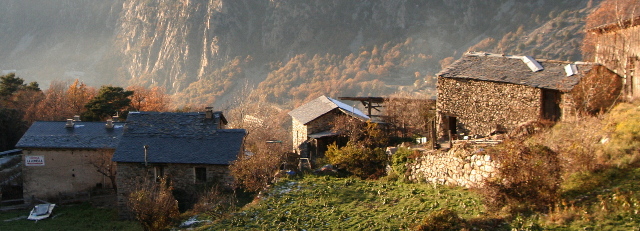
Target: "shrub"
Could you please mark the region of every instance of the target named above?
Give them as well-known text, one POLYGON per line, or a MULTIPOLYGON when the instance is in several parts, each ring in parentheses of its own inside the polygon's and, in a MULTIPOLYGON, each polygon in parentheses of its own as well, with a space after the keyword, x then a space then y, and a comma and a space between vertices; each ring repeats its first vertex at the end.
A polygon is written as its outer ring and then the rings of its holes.
POLYGON ((263 189, 268 185, 273 182, 277 170, 278 170, 284 159, 283 153, 272 151, 260 151, 251 156, 244 156, 233 162, 229 167, 231 174, 235 179, 237 184, 247 190, 253 192, 257 192, 263 189))
POLYGON ((325 155, 328 161, 340 168, 344 169, 357 176, 364 179, 368 178, 371 179, 376 179, 384 175, 385 168, 388 162, 388 156, 382 148, 368 148, 357 145, 350 141, 345 147, 340 148, 335 144, 329 145, 325 155))
POLYGON ((500 163, 498 170, 499 174, 497 178, 490 180, 485 183, 485 188, 479 192, 485 194, 485 198, 490 208, 495 209, 507 209, 508 212, 542 211, 554 204, 558 197, 558 191, 561 180, 560 162, 556 153, 547 147, 540 145, 527 145, 521 140, 512 140, 495 147, 487 149, 492 158, 500 163))
POLYGON ((405 166, 409 163, 413 163, 414 159, 410 158, 414 153, 413 151, 407 148, 401 147, 391 156, 391 167, 395 173, 396 174, 401 177, 405 176, 405 175, 407 171, 407 166, 405 166))
POLYGON ((163 177, 159 183, 147 180, 136 190, 129 194, 128 199, 128 205, 130 209, 134 214, 136 219, 141 223, 145 230, 155 231, 156 230, 163 230, 173 223, 174 219, 178 217, 179 213, 177 200, 173 197, 170 186, 166 179, 163 177))
POLYGON ((460 218, 456 212, 448 209, 442 209, 437 211, 433 212, 428 215, 423 219, 422 223, 415 227, 415 230, 422 231, 460 230, 464 225, 465 222, 464 219, 460 218))
POLYGON ((227 214, 235 209, 236 201, 233 195, 224 192, 217 186, 213 186, 210 190, 206 192, 199 198, 197 203, 194 206, 193 211, 200 214, 204 213, 214 219, 222 218, 226 214, 227 214))

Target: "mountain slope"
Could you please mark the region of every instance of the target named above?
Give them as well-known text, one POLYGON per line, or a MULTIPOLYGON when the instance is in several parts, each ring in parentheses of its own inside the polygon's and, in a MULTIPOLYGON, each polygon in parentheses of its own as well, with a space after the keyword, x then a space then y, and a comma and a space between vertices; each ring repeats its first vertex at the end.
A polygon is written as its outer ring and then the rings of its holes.
MULTIPOLYGON (((258 85, 299 56, 331 55, 333 62, 344 62, 349 55, 360 56, 364 51, 384 50, 384 46, 393 47, 412 41, 404 49, 410 54, 398 54, 424 57, 409 68, 397 63, 392 63, 395 70, 403 70, 389 76, 373 76, 389 89, 379 93, 386 93, 433 75, 442 68, 439 61, 448 57, 457 58, 471 46, 488 38, 494 38, 493 45, 485 41, 484 47, 490 50, 530 53, 547 58, 580 59, 579 52, 557 54, 561 50, 578 50, 582 25, 580 18, 599 2, 591 0, 543 0, 524 2, 513 0, 482 1, 478 0, 428 0, 362 0, 354 1, 332 0, 167 0, 158 1, 138 0, 117 0, 105 2, 57 0, 41 1, 37 4, 28 4, 18 0, 0 0, 7 7, 3 9, 1 30, 10 32, 0 35, 3 42, 0 49, 5 54, 0 60, 0 68, 7 70, 15 69, 28 80, 36 77, 41 83, 60 76, 94 78, 94 84, 115 83, 119 85, 133 84, 163 86, 170 92, 189 96, 198 95, 208 103, 224 98, 238 89, 238 83, 248 82, 259 91, 268 92, 274 87, 287 89, 290 85, 277 83, 258 85), (557 25, 539 38, 528 39, 524 48, 517 40, 550 24, 557 25), (563 27, 574 28, 558 35, 567 41, 546 49, 550 34, 563 27), (220 70, 233 65, 234 60, 242 60, 246 64, 237 72, 220 70), (562 16, 563 23, 554 23, 565 10, 562 16), (506 35, 510 38, 495 42, 506 35)), ((357 87, 334 90, 333 94, 376 94, 363 92, 367 87, 361 84, 357 87)), ((284 94, 276 101, 283 102, 297 98, 291 94, 284 94)), ((206 103, 201 100, 183 100, 183 103, 206 103)), ((306 78, 302 83, 313 84, 314 78, 306 78)), ((356 77, 340 80, 358 82, 356 77)), ((372 69, 371 64, 361 68, 372 69)))

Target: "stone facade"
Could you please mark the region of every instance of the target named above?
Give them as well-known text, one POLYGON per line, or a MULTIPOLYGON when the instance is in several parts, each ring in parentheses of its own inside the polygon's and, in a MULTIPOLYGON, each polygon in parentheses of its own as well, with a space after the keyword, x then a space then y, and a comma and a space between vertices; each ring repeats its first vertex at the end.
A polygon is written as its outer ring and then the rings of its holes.
POLYGON ((408 180, 415 182, 423 182, 454 186, 460 186, 470 188, 483 186, 485 180, 494 177, 498 174, 499 165, 491 159, 490 155, 485 155, 480 152, 471 151, 460 146, 453 146, 455 147, 446 152, 435 150, 427 152, 413 163, 408 165, 408 180))
POLYGON ((79 149, 39 149, 25 148, 23 151, 23 163, 25 163, 25 158, 39 156, 44 158, 44 165, 38 166, 23 166, 22 170, 24 186, 23 193, 25 200, 30 201, 32 196, 42 199, 54 198, 60 194, 73 193, 88 191, 97 187, 112 187, 109 178, 100 174, 90 161, 94 160, 102 155, 107 155, 107 160, 110 160, 114 150, 106 149, 102 150, 90 149, 85 150, 79 149))
POLYGON ((449 120, 455 118, 456 130, 458 135, 487 135, 496 130, 509 130, 522 123, 538 119, 541 112, 541 89, 522 85, 465 79, 453 79, 438 77, 438 97, 437 104, 439 120, 439 137, 447 137, 446 131, 451 130, 449 120))
POLYGON ((640 76, 639 72, 640 64, 640 22, 640 17, 630 21, 634 23, 622 22, 624 26, 620 27, 619 23, 615 23, 601 27, 590 29, 586 40, 594 45, 593 50, 593 60, 606 66, 624 78, 624 89, 625 93, 629 99, 640 98, 640 76))
POLYGON ((302 156, 309 156, 309 135, 320 132, 327 131, 331 130, 333 126, 332 124, 336 119, 339 115, 344 115, 344 113, 341 113, 339 109, 335 109, 307 123, 306 125, 301 123, 293 117, 292 122, 292 132, 294 152, 298 153, 302 156))
POLYGON ((150 164, 146 166, 142 163, 134 163, 118 162, 118 175, 116 180, 118 187, 117 202, 121 218, 129 218, 130 214, 127 205, 127 196, 133 191, 137 189, 145 180, 150 181, 155 180, 160 171, 170 182, 174 189, 192 192, 199 185, 217 183, 223 186, 230 186, 234 180, 229 171, 228 166, 224 165, 183 164, 150 164), (206 168, 206 182, 199 182, 196 178, 196 168, 206 168))
POLYGON ((576 115, 580 112, 588 112, 593 113, 608 109, 616 100, 621 90, 622 84, 622 78, 602 65, 594 65, 570 91, 563 91, 537 88, 525 85, 490 81, 438 77, 438 99, 436 103, 438 122, 438 138, 448 138, 448 131, 455 131, 452 135, 454 139, 470 135, 477 135, 486 136, 493 132, 509 132, 521 124, 542 119, 553 120, 562 120, 576 115), (452 128, 455 123, 456 128, 452 128))

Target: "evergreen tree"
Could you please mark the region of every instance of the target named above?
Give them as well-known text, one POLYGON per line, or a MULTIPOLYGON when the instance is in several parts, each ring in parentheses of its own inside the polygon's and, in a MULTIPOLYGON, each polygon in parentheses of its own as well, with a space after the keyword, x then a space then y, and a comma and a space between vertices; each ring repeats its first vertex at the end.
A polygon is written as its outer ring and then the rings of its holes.
POLYGON ((84 106, 88 110, 82 115, 82 119, 86 121, 100 121, 114 115, 119 114, 121 118, 126 118, 126 110, 130 109, 131 100, 129 97, 133 95, 134 91, 127 91, 120 87, 106 86, 102 86, 97 95, 84 106))

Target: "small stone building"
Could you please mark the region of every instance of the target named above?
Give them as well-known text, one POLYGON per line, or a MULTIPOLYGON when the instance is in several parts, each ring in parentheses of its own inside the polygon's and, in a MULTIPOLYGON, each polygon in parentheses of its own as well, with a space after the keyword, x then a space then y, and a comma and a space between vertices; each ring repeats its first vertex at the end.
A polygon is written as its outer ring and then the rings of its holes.
POLYGON ((437 99, 436 108, 438 119, 438 133, 440 138, 456 138, 476 135, 485 136, 498 132, 507 132, 524 123, 542 119, 556 121, 580 112, 594 113, 609 107, 619 97, 622 82, 619 76, 600 64, 580 62, 570 62, 536 59, 526 56, 515 56, 481 53, 468 53, 447 68, 437 74, 437 99))
POLYGON ((170 113, 148 112, 130 112, 127 119, 122 138, 113 156, 113 161, 117 162, 118 170, 117 179, 118 193, 117 197, 120 214, 124 218, 129 216, 129 212, 126 206, 128 194, 133 191, 145 181, 156 181, 161 177, 166 177, 174 189, 174 194, 189 195, 194 193, 197 188, 212 184, 221 184, 226 187, 234 181, 227 168, 238 156, 243 150, 243 140, 246 133, 244 129, 225 129, 226 121, 221 112, 213 112, 209 110, 204 113, 170 113))
POLYGON ((57 197, 62 194, 69 194, 88 191, 94 188, 111 187, 111 182, 109 178, 98 172, 93 163, 98 164, 105 160, 109 162, 122 135, 123 129, 123 123, 113 123, 109 125, 104 122, 84 122, 70 120, 66 122, 38 121, 34 123, 17 143, 16 147, 23 149, 23 196, 28 203, 32 196, 41 199, 57 197))
POLYGON ((593 60, 606 66, 624 78, 624 92, 628 99, 636 99, 640 97, 640 75, 638 71, 640 67, 640 16, 634 16, 632 18, 592 28, 588 30, 587 38, 588 44, 593 45, 593 60))
POLYGON ((340 144, 346 144, 346 141, 340 140, 338 134, 332 132, 333 123, 338 116, 347 115, 366 121, 370 119, 366 114, 355 108, 339 101, 323 95, 289 112, 289 114, 292 118, 292 135, 294 151, 299 154, 301 158, 309 158, 313 159, 319 157, 323 157, 328 145, 336 142, 340 144))

